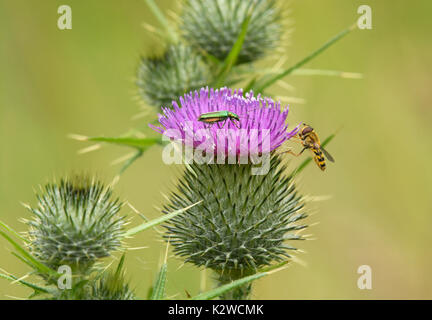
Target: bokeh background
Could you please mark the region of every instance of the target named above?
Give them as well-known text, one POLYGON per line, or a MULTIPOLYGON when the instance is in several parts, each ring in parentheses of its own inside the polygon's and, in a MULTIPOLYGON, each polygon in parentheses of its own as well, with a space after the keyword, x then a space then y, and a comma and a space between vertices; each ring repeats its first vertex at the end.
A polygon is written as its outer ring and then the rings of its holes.
MULTIPOLYGON (((286 270, 258 281, 255 285, 254 299, 432 299, 431 256, 432 231, 432 172, 430 168, 432 131, 431 85, 432 86, 431 1, 393 1, 297 0, 290 3, 293 31, 289 42, 283 45, 287 58, 286 67, 294 63, 356 20, 358 5, 365 4, 372 6, 373 30, 356 30, 305 67, 360 72, 365 76, 360 80, 318 76, 290 76, 284 80, 294 89, 275 85, 272 91, 275 95, 295 97, 290 116, 292 124, 302 120, 312 124, 323 137, 343 127, 328 148, 337 160, 324 174, 312 165, 305 170, 299 183, 302 192, 316 196, 332 196, 325 201, 311 203, 310 210, 316 213, 307 220, 314 225, 308 230, 314 240, 297 243, 305 252, 298 255, 302 262, 293 264, 286 270), (357 268, 361 265, 370 265, 373 273, 373 290, 359 290, 357 268)), ((146 127, 146 119, 131 120, 139 111, 133 79, 140 54, 152 54, 163 47, 161 41, 142 27, 143 22, 158 25, 142 0, 115 1, 99 0, 38 1, 0 0, 0 219, 21 232, 26 228, 19 220, 30 216, 20 202, 35 204, 34 189, 55 177, 82 170, 95 173, 106 181, 110 182, 120 168, 110 162, 132 150, 111 146, 80 156, 76 151, 89 145, 66 138, 69 133, 112 136, 121 134, 133 127, 146 127), (57 27, 57 7, 63 4, 72 6, 73 30, 60 31, 57 27)), ((153 148, 126 171, 116 187, 116 193, 149 217, 157 217, 164 198, 173 188, 182 167, 166 166, 162 163, 159 148, 153 148)), ((147 231, 128 243, 132 246, 145 246, 149 248, 130 252, 127 257, 128 275, 139 295, 144 297, 156 273, 164 252, 164 245, 155 231, 147 231)), ((184 299, 184 289, 195 295, 201 286, 211 287, 211 279, 202 285, 200 271, 171 257, 169 263, 168 295, 184 299)), ((12 247, 0 239, 0 267, 19 276, 29 270, 10 253, 12 247)), ((26 289, 0 278, 0 298, 24 297, 30 292, 26 289)), ((177 10, 176 1, 158 0, 158 5, 165 10, 177 10)), ((271 58, 263 64, 273 65, 271 58)), ((124 213, 135 214, 126 208, 124 213)), ((141 220, 135 217, 133 223, 141 220)))

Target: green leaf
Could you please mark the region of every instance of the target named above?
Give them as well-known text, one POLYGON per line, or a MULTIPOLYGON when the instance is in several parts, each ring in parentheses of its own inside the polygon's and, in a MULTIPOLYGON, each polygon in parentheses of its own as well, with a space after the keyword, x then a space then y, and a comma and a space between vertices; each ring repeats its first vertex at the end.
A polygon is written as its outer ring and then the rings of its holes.
POLYGON ((125 233, 125 237, 131 236, 148 229, 156 226, 186 211, 196 205, 202 202, 203 201, 200 201, 196 203, 182 209, 166 214, 161 217, 155 219, 130 229, 125 233))
POLYGON ((245 19, 242 24, 240 32, 236 41, 230 51, 230 52, 224 61, 220 72, 219 73, 216 78, 215 85, 213 85, 217 88, 223 86, 225 80, 232 68, 235 64, 237 60, 244 42, 251 17, 251 12, 245 19))
POLYGON ((8 275, 1 273, 0 274, 0 278, 3 278, 8 280, 17 282, 32 289, 36 292, 45 293, 50 293, 50 290, 47 288, 41 287, 35 284, 22 280, 18 278, 13 275, 8 275))
POLYGON ((126 160, 125 161, 119 172, 119 176, 120 175, 139 158, 141 157, 146 150, 155 145, 163 145, 169 142, 162 141, 161 137, 153 138, 139 138, 129 135, 130 133, 126 135, 118 137, 104 137, 100 136, 96 137, 88 137, 75 135, 71 135, 71 137, 80 141, 87 141, 107 143, 123 146, 130 147, 137 149, 137 152, 131 157, 126 160))
POLYGON ((87 141, 99 142, 103 142, 120 145, 132 147, 140 149, 144 151, 150 147, 157 144, 162 145, 162 141, 161 138, 146 138, 126 137, 88 137, 87 141))
POLYGON ((357 27, 357 24, 353 24, 353 25, 344 30, 332 38, 328 41, 322 46, 286 70, 272 77, 266 81, 262 85, 258 87, 257 92, 263 92, 267 88, 275 83, 279 80, 290 74, 294 71, 313 59, 314 58, 327 49, 332 45, 342 38, 357 27))
POLYGON ((191 298, 193 300, 208 300, 216 298, 229 291, 237 287, 239 287, 270 274, 274 273, 286 268, 284 265, 288 262, 286 261, 281 264, 271 267, 265 271, 259 272, 255 274, 242 278, 208 291, 197 295, 191 298))
MULTIPOLYGON (((301 68, 295 70, 291 73, 292 75, 305 76, 324 76, 337 77, 349 79, 360 79, 364 77, 361 73, 342 71, 338 70, 320 69, 315 69, 301 68)), ((276 72, 275 69, 269 68, 256 68, 251 66, 245 67, 242 66, 241 68, 237 68, 236 70, 239 75, 243 75, 248 74, 249 76, 253 76, 257 77, 258 75, 267 76, 273 76, 281 74, 283 72, 276 72)))
POLYGON ((303 68, 305 69, 298 69, 292 72, 293 75, 312 76, 331 76, 350 79, 360 79, 364 76, 361 73, 349 72, 335 70, 317 69, 309 69, 303 68))
POLYGON ((258 272, 270 272, 276 270, 285 266, 291 261, 289 260, 285 260, 281 262, 276 264, 264 267, 259 269, 258 272))
POLYGON ((257 80, 257 77, 253 77, 255 78, 252 78, 250 82, 245 86, 244 92, 246 93, 253 89, 255 84, 256 84, 257 80))
POLYGON ((144 150, 140 149, 136 152, 136 154, 132 156, 132 157, 127 160, 126 161, 121 168, 119 172, 119 176, 120 175, 134 162, 143 155, 143 151, 144 150))
POLYGON ((28 240, 23 237, 17 232, 7 225, 1 221, 0 222, 0 227, 2 227, 7 231, 24 242, 29 243, 29 240, 28 240))
POLYGON ((169 41, 175 43, 178 41, 178 37, 173 28, 172 28, 162 12, 153 0, 145 0, 146 3, 149 8, 154 16, 155 16, 159 23, 165 30, 169 41))
POLYGON ((160 300, 164 299, 165 293, 165 287, 167 275, 167 263, 165 262, 161 267, 153 287, 151 295, 150 300, 160 300))
POLYGON ((120 260, 116 269, 115 276, 113 276, 117 279, 119 279, 121 277, 122 269, 124 264, 125 258, 125 254, 123 254, 120 259, 120 260))
MULTIPOLYGON (((295 175, 302 171, 312 160, 312 157, 310 157, 305 160, 294 170, 292 175, 294 176, 295 175)), ((336 134, 333 134, 329 136, 320 144, 324 147, 334 138, 336 134)))
POLYGON ((40 262, 29 253, 28 254, 27 250, 20 245, 10 237, 4 232, 0 230, 0 235, 4 237, 7 241, 13 245, 17 251, 21 254, 21 258, 25 260, 35 269, 39 272, 45 274, 53 276, 57 278, 59 275, 56 271, 48 267, 40 262))

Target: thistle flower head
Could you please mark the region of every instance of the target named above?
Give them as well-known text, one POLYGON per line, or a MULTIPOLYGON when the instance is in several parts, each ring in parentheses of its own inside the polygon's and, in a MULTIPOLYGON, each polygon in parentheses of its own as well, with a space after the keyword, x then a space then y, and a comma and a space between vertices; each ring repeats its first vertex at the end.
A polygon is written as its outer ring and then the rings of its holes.
POLYGON ((201 88, 200 91, 190 92, 179 99, 180 105, 173 100, 173 108, 162 108, 163 114, 159 114, 160 127, 149 125, 162 134, 173 140, 178 140, 188 147, 197 148, 205 143, 207 152, 211 152, 215 156, 219 153, 243 157, 250 155, 274 150, 298 132, 298 126, 289 132, 286 121, 288 114, 288 107, 281 109, 280 102, 275 102, 270 98, 258 96, 254 97, 252 90, 244 96, 242 90, 232 90, 228 88, 215 89, 201 88), (211 112, 222 112, 231 112, 230 116, 223 118, 227 113, 221 113, 220 122, 210 123, 200 120, 201 115, 211 112), (262 149, 264 141, 268 141, 267 151, 262 149), (239 119, 233 119, 236 115, 239 119))
POLYGON ((282 34, 281 15, 275 1, 273 0, 257 0, 253 1, 237 0, 186 0, 183 9, 181 16, 181 28, 183 35, 191 45, 204 51, 212 55, 221 60, 226 58, 237 39, 241 31, 243 22, 251 12, 251 17, 244 42, 237 61, 237 64, 254 61, 261 57, 268 51, 276 47, 282 34))
POLYGON ((136 83, 141 96, 147 103, 158 107, 170 105, 172 101, 177 99, 186 92, 199 88, 206 85, 208 81, 208 68, 203 62, 201 57, 194 52, 191 48, 180 43, 173 45, 169 45, 163 55, 158 57, 142 58, 138 67, 136 83))
MULTIPOLYGON (((207 267, 219 272, 221 281, 232 279, 248 273, 255 272, 257 268, 282 259, 289 254, 285 251, 294 248, 285 244, 286 240, 302 239, 297 232, 306 226, 297 222, 305 217, 302 197, 298 195, 291 176, 283 176, 285 167, 281 165, 281 158, 270 152, 297 133, 297 128, 288 133, 286 121, 288 110, 282 111, 279 103, 275 103, 272 99, 259 96, 254 97, 252 91, 244 96, 242 91, 225 88, 217 90, 203 88, 198 92, 186 94, 180 101, 181 107, 173 101, 173 108, 164 108, 159 120, 161 127, 155 127, 160 133, 188 144, 189 138, 203 137, 199 130, 206 132, 214 147, 211 151, 215 154, 222 148, 222 152, 230 152, 220 140, 224 132, 231 130, 231 135, 237 139, 232 152, 242 155, 250 143, 260 143, 262 136, 253 135, 253 130, 258 129, 266 130, 271 146, 268 152, 271 156, 268 173, 263 175, 251 175, 251 163, 230 165, 226 163, 210 164, 192 162, 180 180, 177 191, 171 195, 169 204, 165 207, 164 212, 181 209, 197 202, 202 202, 170 220, 166 236, 172 244, 176 253, 195 265, 207 267), (239 115, 237 124, 228 118, 221 120, 226 121, 223 129, 219 128, 219 123, 214 123, 209 127, 200 120, 202 113, 224 110, 239 115)), ((191 147, 198 147, 195 143, 191 142, 191 147)))
POLYGON ((118 215, 121 205, 118 199, 111 199, 112 193, 110 188, 104 187, 102 183, 86 176, 79 176, 63 179, 58 183, 47 184, 42 190, 41 194, 37 195, 38 201, 38 206, 30 209, 34 216, 28 223, 30 227, 29 233, 30 247, 31 252, 41 261, 49 266, 57 269, 61 265, 65 264, 75 266, 81 270, 85 270, 94 263, 96 259, 109 256, 111 251, 118 249, 121 245, 122 233, 122 227, 124 223, 124 217, 118 215))

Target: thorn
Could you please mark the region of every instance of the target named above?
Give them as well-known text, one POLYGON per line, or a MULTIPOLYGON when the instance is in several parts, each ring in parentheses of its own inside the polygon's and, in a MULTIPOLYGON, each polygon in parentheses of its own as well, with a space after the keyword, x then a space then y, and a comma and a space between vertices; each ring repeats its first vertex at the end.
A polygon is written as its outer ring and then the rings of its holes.
POLYGON ((110 164, 111 166, 112 164, 112 166, 128 160, 133 157, 136 153, 137 152, 132 152, 128 154, 127 154, 124 156, 120 157, 117 159, 113 160, 110 164))
POLYGON ((93 151, 97 150, 101 148, 101 144, 96 144, 91 146, 90 146, 86 148, 80 149, 78 152, 78 154, 83 154, 93 151))
POLYGON ((143 246, 141 247, 135 247, 127 248, 126 250, 132 251, 137 250, 146 249, 150 247, 147 246, 143 246))
POLYGON ((90 138, 89 137, 81 135, 75 134, 68 134, 67 137, 75 140, 82 141, 86 141, 90 138))
POLYGON ((26 209, 31 210, 31 208, 29 204, 21 202, 21 206, 22 204, 26 209))
POLYGON ((169 242, 170 244, 169 240, 170 241, 168 237, 168 239, 166 249, 164 261, 164 264, 168 263, 167 262, 169 247, 169 242))
POLYGON ((18 300, 29 300, 26 298, 18 297, 10 295, 5 295, 5 297, 6 297, 18 300))
POLYGON ((277 82, 277 86, 278 85, 282 88, 286 90, 292 91, 292 92, 296 91, 296 88, 285 81, 283 80, 278 80, 277 82))
POLYGON ((17 278, 17 279, 11 282, 11 284, 15 284, 18 283, 23 280, 27 278, 28 278, 29 274, 27 274, 21 277, 22 278, 17 278))
POLYGON ((126 201, 126 203, 136 214, 140 214, 140 212, 128 201, 126 201))
POLYGON ((119 181, 120 180, 120 176, 118 173, 113 179, 111 183, 110 182, 109 187, 113 188, 119 181))
POLYGON ((159 31, 153 26, 147 23, 142 23, 142 27, 148 31, 155 34, 159 34, 159 31))
POLYGON ((144 111, 134 115, 131 118, 131 120, 137 120, 143 118, 149 113, 148 110, 146 111, 144 111))
POLYGON ((341 72, 341 74, 340 74, 342 78, 357 79, 361 79, 363 78, 363 74, 359 73, 347 72, 341 72))
POLYGON ((276 98, 284 102, 288 103, 305 104, 306 102, 306 100, 302 98, 297 97, 281 96, 276 96, 276 98))
POLYGON ((292 256, 292 259, 294 263, 298 263, 300 265, 304 267, 307 267, 308 265, 305 261, 295 256, 292 256))
POLYGON ((331 195, 323 195, 321 196, 309 196, 307 197, 307 201, 316 202, 322 201, 326 201, 334 197, 331 195))

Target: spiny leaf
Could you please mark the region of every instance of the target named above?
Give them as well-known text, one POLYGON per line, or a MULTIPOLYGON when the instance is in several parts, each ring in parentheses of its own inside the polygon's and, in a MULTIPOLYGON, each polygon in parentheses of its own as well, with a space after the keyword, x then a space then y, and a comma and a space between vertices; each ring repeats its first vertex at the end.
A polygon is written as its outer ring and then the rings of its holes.
POLYGON ((257 92, 263 92, 267 88, 275 83, 279 80, 290 74, 295 70, 299 68, 317 56, 346 35, 357 27, 357 23, 352 25, 335 36, 328 41, 322 46, 295 64, 291 67, 277 75, 272 77, 263 84, 257 88, 257 92))
MULTIPOLYGON (((348 79, 359 79, 363 78, 363 74, 355 72, 342 71, 338 70, 324 69, 319 69, 301 68, 293 71, 291 75, 306 76, 321 76, 338 77, 348 79)), ((250 76, 256 76, 260 75, 265 76, 273 76, 281 74, 283 72, 278 72, 271 68, 257 68, 251 65, 249 66, 241 66, 236 68, 236 74, 243 76, 247 74, 250 76)), ((244 91, 247 92, 247 85, 244 91)), ((254 82, 257 80, 254 78, 254 82)))
POLYGON ((255 77, 251 79, 249 83, 245 86, 244 92, 248 92, 253 89, 255 84, 256 84, 257 78, 258 77, 255 77))
POLYGON ((342 78, 353 79, 360 79, 364 76, 360 73, 350 72, 334 70, 318 69, 307 69, 303 68, 305 69, 298 69, 292 72, 293 75, 297 75, 314 76, 314 75, 321 76, 333 76, 342 78))
POLYGON ((220 72, 217 77, 215 83, 216 83, 215 87, 221 87, 226 77, 236 62, 240 53, 241 49, 245 39, 249 23, 251 18, 251 13, 245 19, 242 24, 241 30, 237 39, 232 48, 230 52, 224 61, 223 65, 220 72))
POLYGON ((178 39, 178 37, 174 30, 172 28, 162 12, 153 0, 145 0, 146 3, 149 8, 158 21, 161 26, 165 29, 168 37, 171 42, 176 43, 178 39))
POLYGON ((133 228, 129 229, 125 234, 126 237, 131 236, 148 229, 156 226, 184 212, 198 204, 202 202, 203 201, 199 201, 199 202, 193 204, 189 206, 184 208, 170 213, 163 216, 142 224, 133 228))
POLYGON ((165 292, 165 286, 167 275, 167 265, 165 262, 161 267, 154 285, 152 290, 152 294, 151 295, 150 300, 161 300, 164 298, 165 292))
POLYGON ((5 233, 2 231, 0 231, 0 235, 4 237, 7 241, 13 245, 17 251, 21 254, 24 259, 31 263, 31 266, 41 273, 57 277, 59 274, 54 270, 48 267, 40 262, 29 253, 28 254, 27 250, 20 245, 5 233))
POLYGON ((121 257, 121 258, 116 269, 115 276, 116 279, 120 278, 122 270, 124 263, 125 258, 125 254, 124 253, 121 257))
POLYGON ((161 145, 163 141, 159 138, 146 138, 124 137, 90 137, 86 140, 90 141, 99 142, 105 142, 113 144, 121 145, 126 146, 138 148, 144 151, 145 150, 152 146, 157 144, 161 145))
POLYGON ((23 237, 17 232, 7 225, 1 221, 0 222, 0 227, 2 227, 7 231, 24 242, 29 243, 29 240, 28 240, 23 237))
POLYGON ((119 176, 120 175, 139 158, 143 155, 143 150, 141 149, 139 149, 135 154, 124 163, 119 172, 119 176))
POLYGON ((285 268, 286 261, 276 266, 276 270, 274 267, 266 270, 268 271, 259 272, 255 274, 248 276, 242 278, 208 291, 197 295, 193 297, 192 296, 192 300, 210 300, 220 296, 225 293, 235 288, 240 287, 253 281, 263 277, 270 274, 277 272, 285 268))
POLYGON ((12 275, 8 275, 1 273, 0 274, 0 278, 3 278, 8 280, 17 282, 32 289, 36 292, 43 293, 50 293, 50 290, 47 288, 41 287, 37 285, 20 279, 12 275))

